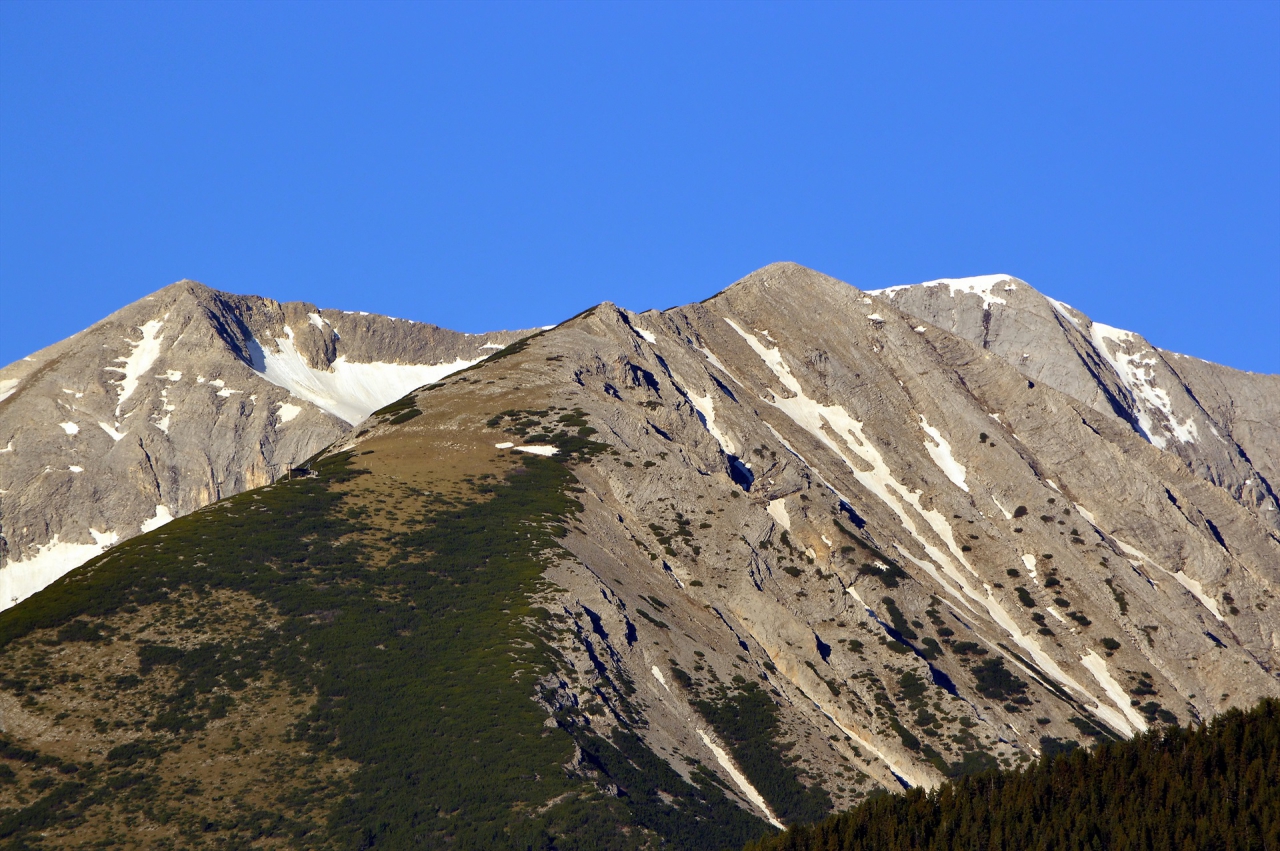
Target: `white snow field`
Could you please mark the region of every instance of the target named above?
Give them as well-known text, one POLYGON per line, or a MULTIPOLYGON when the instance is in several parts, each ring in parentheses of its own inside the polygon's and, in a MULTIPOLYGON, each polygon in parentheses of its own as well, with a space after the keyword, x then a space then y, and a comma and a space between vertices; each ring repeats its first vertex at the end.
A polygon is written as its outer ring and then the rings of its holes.
POLYGON ((480 359, 426 365, 377 362, 367 363, 349 362, 341 355, 328 371, 315 369, 309 365, 295 347, 293 330, 285 325, 286 337, 274 340, 278 350, 273 351, 254 340, 253 367, 263 378, 352 425, 357 425, 374 411, 418 387, 429 384, 476 363, 480 359))
POLYGON ((0 611, 10 608, 48 585, 68 572, 101 553, 119 540, 118 534, 90 529, 95 544, 78 544, 60 541, 57 535, 28 558, 18 561, 11 561, 0 570, 0 611))
POLYGON ((924 415, 920 415, 920 425, 933 442, 924 441, 923 445, 931 458, 943 473, 958 487, 965 492, 970 492, 966 481, 967 469, 953 458, 949 442, 942 436, 939 430, 929 425, 924 415))
POLYGON ((155 515, 142 523, 140 528, 141 532, 145 533, 161 527, 174 519, 169 509, 161 504, 156 505, 155 515))

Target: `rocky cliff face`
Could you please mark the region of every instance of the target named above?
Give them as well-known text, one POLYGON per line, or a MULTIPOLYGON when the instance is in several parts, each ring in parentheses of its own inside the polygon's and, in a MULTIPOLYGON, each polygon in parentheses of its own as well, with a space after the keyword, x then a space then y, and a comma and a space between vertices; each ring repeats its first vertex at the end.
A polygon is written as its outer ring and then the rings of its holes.
POLYGON ((1225 489, 1272 530, 1280 529, 1274 485, 1280 457, 1280 376, 1246 373, 1155 348, 1140 335, 1095 322, 1075 308, 1042 295, 1013 276, 994 275, 977 278, 949 279, 874 291, 906 313, 967 340, 1002 358, 1029 378, 1054 388, 1100 412, 1116 415, 1147 441, 1181 459, 1193 473, 1225 489))
POLYGON ((372 411, 415 388, 475 362, 519 336, 512 331, 470 336, 419 323, 218 292, 195 282, 183 280, 113 314, 87 330, 0 370, 0 609, 13 605, 105 548, 228 495, 268 483, 348 432, 372 411))
MULTIPOLYGON (((27 656, 40 700, 0 689, 0 726, 64 759, 79 758, 51 716, 78 696, 58 690, 102 668, 143 683, 120 710, 110 688, 85 689, 104 703, 63 710, 99 751, 142 740, 166 761, 163 693, 166 681, 148 671, 198 652, 208 618, 201 613, 199 564, 221 558, 210 586, 248 595, 237 606, 281 625, 261 634, 263 663, 293 666, 206 687, 245 717, 208 715, 209 741, 256 723, 251 701, 289 700, 270 677, 303 677, 292 653, 348 652, 359 664, 307 657, 316 672, 342 681, 315 689, 315 753, 364 765, 374 779, 404 747, 420 747, 438 773, 474 774, 474 760, 417 735, 388 746, 396 725, 352 721, 371 687, 350 685, 365 670, 396 670, 385 718, 465 720, 477 677, 518 664, 519 672, 488 679, 496 690, 538 674, 523 696, 545 709, 545 723, 485 714, 485 747, 513 755, 554 732, 565 737, 563 776, 595 788, 512 802, 510 813, 551 812, 575 796, 628 828, 594 835, 595 847, 714 847, 751 830, 713 813, 724 795, 765 826, 812 820, 882 789, 937 785, 945 778, 1172 723, 1182 724, 1279 694, 1276 596, 1280 557, 1271 474, 1276 468, 1274 381, 1162 353, 1003 276, 868 293, 792 263, 764 268, 700 304, 638 314, 607 304, 523 340, 477 366, 418 389, 356 430, 283 394, 284 357, 338 363, 346 336, 339 316, 273 306, 218 337, 243 355, 170 381, 156 362, 153 401, 183 386, 213 412, 251 401, 272 435, 302 423, 336 441, 326 455, 354 478, 300 480, 222 504, 97 560, 2 619, 7 665, 27 656), (291 487, 329 494, 333 539, 283 587, 260 525, 291 487), (491 633, 429 632, 467 603, 460 590, 519 569, 542 573, 534 586, 504 585, 491 633), (543 494, 516 512, 507 496, 554 479, 545 459, 565 459, 573 512, 543 494), (222 556, 201 529, 244 528, 243 558, 222 556), (131 604, 85 608, 97 581, 131 604), (133 728, 90 729, 89 718, 137 713, 133 728), (93 638, 94 667, 75 668, 79 643, 93 638), (324 321, 339 327, 334 349, 325 349, 324 321), (465 665, 444 656, 474 640, 465 665), (279 634, 304 651, 274 653, 279 634), (282 424, 281 403, 302 409, 282 424), (42 649, 63 642, 54 664, 42 649)), ((24 374, 98 398, 95 423, 63 418, 74 402, 51 395, 43 423, 76 422, 122 459, 111 493, 137 487, 149 517, 154 492, 142 456, 164 406, 133 407, 134 353, 167 332, 163 310, 113 330, 122 369, 92 391, 56 372, 58 347, 24 374)), ((447 790, 412 803, 430 835, 449 836, 470 818, 447 790)), ((205 745, 175 736, 197 765, 205 745)), ((369 825, 388 822, 368 792, 369 825)))
MULTIPOLYGON (((499 447, 537 440, 547 409, 578 410, 614 450, 577 469, 586 510, 564 540, 572 557, 553 571, 555 608, 578 624, 563 652, 578 663, 559 680, 564 705, 585 705, 622 682, 639 683, 648 743, 679 768, 682 753, 718 769, 746 806, 768 819, 785 818, 734 764, 726 734, 714 731, 709 696, 759 686, 780 709, 780 728, 803 775, 842 805, 875 786, 934 785, 946 776, 988 764, 1014 765, 1051 748, 1205 717, 1280 691, 1274 672, 1280 646, 1272 612, 1280 549, 1267 470, 1275 465, 1266 410, 1274 377, 1240 375, 1156 353, 1136 335, 1104 328, 1009 277, 954 284, 974 301, 934 284, 870 294, 802 267, 782 263, 763 269, 701 304, 638 315, 607 304, 532 341, 525 351, 483 371, 491 384, 460 377, 419 401, 426 412, 459 393, 482 410, 543 408, 481 423, 453 420, 447 433, 477 429, 499 447), (1203 406, 1191 383, 1219 394, 1203 406)), ((376 427, 358 446, 412 453, 412 441, 438 428, 429 416, 405 425, 376 427)))

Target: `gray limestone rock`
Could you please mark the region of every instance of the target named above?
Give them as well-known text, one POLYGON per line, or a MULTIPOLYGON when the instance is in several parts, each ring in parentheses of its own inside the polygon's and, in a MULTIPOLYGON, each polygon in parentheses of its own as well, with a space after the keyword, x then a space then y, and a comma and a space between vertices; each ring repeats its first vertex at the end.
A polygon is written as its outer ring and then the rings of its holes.
POLYGON ((1121 418, 1141 437, 1181 459, 1194 474, 1227 490, 1271 529, 1280 531, 1275 485, 1280 463, 1280 376, 1249 374, 1155 348, 1139 335, 1096 322, 1070 306, 1044 296, 1019 279, 1005 274, 975 278, 949 279, 874 291, 904 312, 969 341, 1001 357, 1033 381, 1044 383, 1086 404, 1096 412, 1121 418))
POLYGON ((228 495, 271 482, 346 433, 373 411, 413 389, 473 363, 523 335, 517 331, 470 335, 419 323, 218 292, 196 282, 182 280, 128 306, 82 332, 0 369, 0 610, 26 597, 107 547, 228 495))
MULTIPOLYGON (((1065 315, 1018 281, 1000 278, 1008 310, 992 312, 986 347, 971 335, 985 320, 968 309, 930 323, 896 306, 906 295, 868 293, 794 264, 777 263, 699 304, 637 315, 607 303, 534 339, 521 352, 433 391, 433 404, 462 395, 478 410, 498 412, 524 397, 547 409, 579 409, 612 450, 576 468, 584 509, 563 541, 572 556, 550 573, 546 605, 578 622, 561 650, 577 667, 558 679, 563 706, 588 702, 601 679, 636 684, 644 740, 687 777, 696 763, 716 771, 746 807, 772 818, 694 704, 720 685, 758 682, 774 703, 797 765, 843 806, 876 787, 927 786, 991 760, 1013 766, 1039 755, 1046 741, 1130 735, 1160 723, 1184 723, 1279 692, 1280 633, 1271 610, 1280 576, 1280 542, 1265 512, 1270 493, 1242 501, 1247 459, 1175 439, 1188 421, 1208 443, 1218 427, 1234 386, 1210 372, 1189 379, 1219 389, 1206 410, 1153 366, 1151 388, 1168 389, 1172 413, 1160 420, 1112 361, 1153 355, 1130 337, 1102 353, 1084 317, 1065 315), (1216 481, 1191 462, 1223 463, 1216 481)), ((451 422, 450 430, 475 428, 497 447, 513 439, 478 415, 477 423, 451 422)), ((430 429, 424 420, 376 426, 369 440, 430 429)))

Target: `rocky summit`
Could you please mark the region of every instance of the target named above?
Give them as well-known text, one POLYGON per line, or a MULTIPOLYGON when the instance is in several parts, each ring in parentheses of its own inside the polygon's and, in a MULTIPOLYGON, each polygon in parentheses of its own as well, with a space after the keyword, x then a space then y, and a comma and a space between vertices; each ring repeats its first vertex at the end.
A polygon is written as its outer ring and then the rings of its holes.
POLYGON ((9 607, 106 548, 223 497, 274 481, 300 462, 351 431, 369 413, 417 387, 472 364, 523 334, 514 331, 470 336, 419 323, 218 292, 193 281, 180 281, 120 310, 81 333, 3 368, 0 378, 0 610, 9 607))
POLYGON ((137 533, 0 616, 0 726, 15 767, 0 792, 0 832, 43 848, 104 840, 134 847, 264 840, 301 847, 717 848, 740 844, 878 796, 1200 719, 1279 695, 1274 587, 1280 578, 1280 525, 1273 485, 1280 466, 1280 377, 1246 374, 1153 348, 1138 335, 1107 327, 1005 275, 864 291, 795 264, 774 264, 698 304, 636 314, 606 302, 547 331, 491 338, 218 294, 181 283, 0 374, 15 394, 0 406, 0 437, 15 435, 2 468, 10 556, 58 536, 137 533), (413 361, 424 365, 392 404, 362 396, 365 378, 309 380, 354 365, 413 361), (358 348, 403 326, 401 349, 358 348), (81 481, 93 487, 66 516, 40 508, 68 504, 81 481), (147 533, 157 504, 185 517, 147 533), (312 459, 285 481, 273 470, 312 459))

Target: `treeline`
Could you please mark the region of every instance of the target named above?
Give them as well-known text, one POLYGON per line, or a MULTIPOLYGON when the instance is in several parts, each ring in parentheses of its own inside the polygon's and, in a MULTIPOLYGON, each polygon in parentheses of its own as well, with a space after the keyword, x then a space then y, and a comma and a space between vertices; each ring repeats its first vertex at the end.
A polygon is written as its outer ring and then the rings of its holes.
POLYGON ((815 825, 797 827, 746 845, 746 851, 900 851, 1063 849, 1206 851, 1267 851, 1280 848, 1280 701, 1268 699, 1247 713, 1234 709, 1197 728, 1168 727, 1127 741, 1107 743, 1090 752, 1083 749, 1044 759, 1025 770, 983 773, 955 780, 930 793, 915 789, 904 795, 884 795, 815 825))

